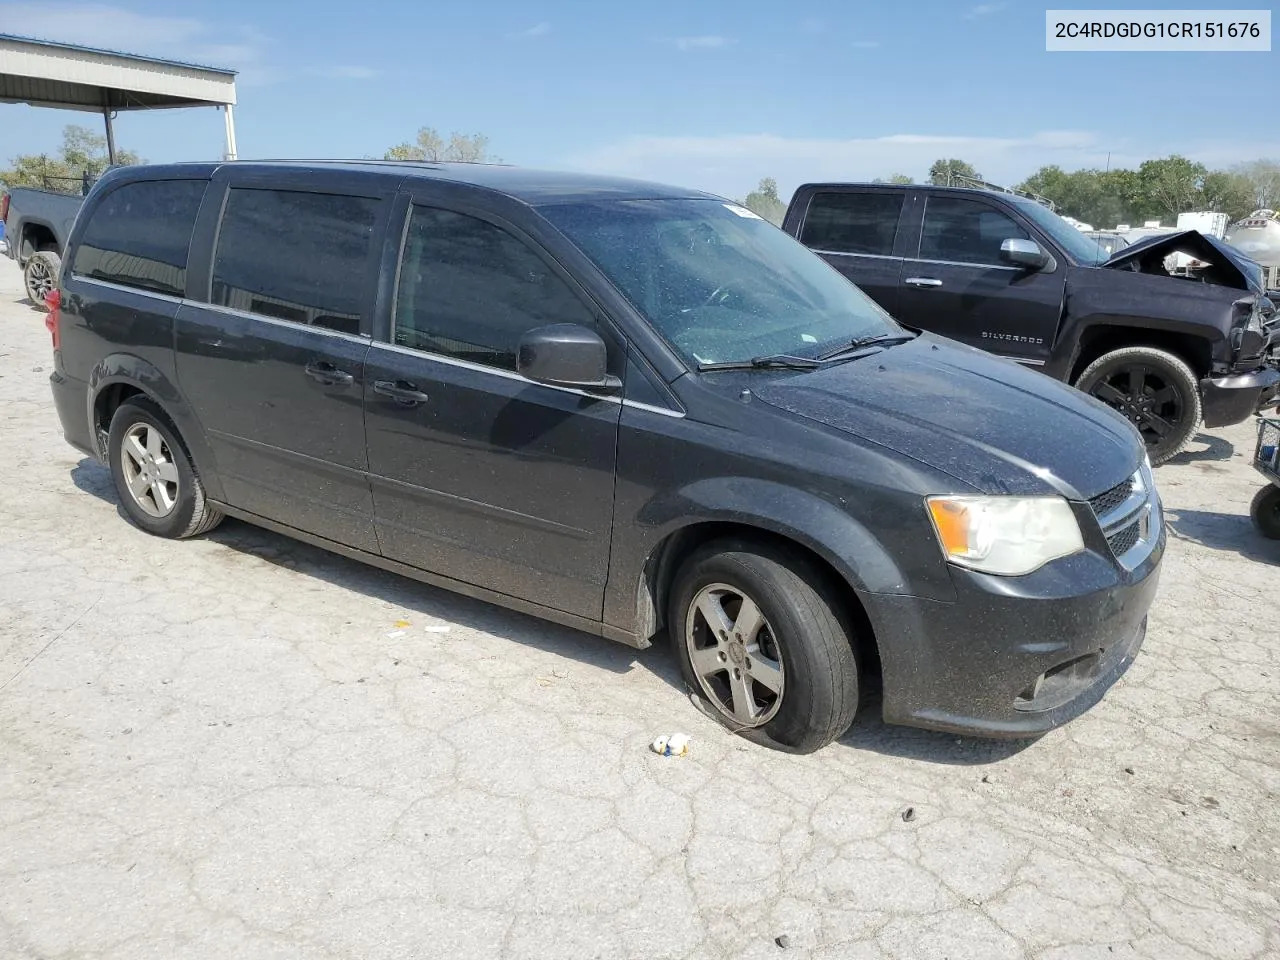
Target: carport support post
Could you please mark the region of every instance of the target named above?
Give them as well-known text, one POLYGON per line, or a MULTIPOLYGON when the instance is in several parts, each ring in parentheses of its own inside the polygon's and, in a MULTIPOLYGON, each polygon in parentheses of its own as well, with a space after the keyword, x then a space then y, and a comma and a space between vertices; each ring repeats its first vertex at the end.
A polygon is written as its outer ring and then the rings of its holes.
POLYGON ((103 108, 109 165, 114 166, 116 163, 116 152, 111 112, 111 107, 108 105, 103 108))
POLYGON ((225 117, 226 139, 226 150, 224 160, 233 161, 237 159, 237 149, 236 145, 233 109, 231 104, 225 104, 223 107, 225 117))

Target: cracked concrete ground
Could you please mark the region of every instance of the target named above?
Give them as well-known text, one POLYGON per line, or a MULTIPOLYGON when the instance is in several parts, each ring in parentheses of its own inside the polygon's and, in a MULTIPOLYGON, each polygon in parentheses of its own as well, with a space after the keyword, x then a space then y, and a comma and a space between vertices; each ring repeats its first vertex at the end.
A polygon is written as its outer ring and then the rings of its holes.
POLYGON ((42 316, 23 303, 15 268, 0 260, 0 848, 0 958, 609 958, 1150 958, 1154 959, 1280 957, 1280 544, 1261 540, 1246 517, 1260 479, 1247 465, 1251 426, 1216 431, 1158 474, 1173 534, 1145 648, 1127 677, 1080 721, 1027 745, 992 744, 884 726, 867 710, 844 740, 808 758, 773 753, 728 736, 690 706, 664 649, 638 652, 383 573, 233 521, 201 540, 171 543, 144 535, 121 518, 107 471, 63 443, 47 385, 51 354, 42 316), (657 733, 691 732, 692 756, 660 759, 645 748, 657 733))

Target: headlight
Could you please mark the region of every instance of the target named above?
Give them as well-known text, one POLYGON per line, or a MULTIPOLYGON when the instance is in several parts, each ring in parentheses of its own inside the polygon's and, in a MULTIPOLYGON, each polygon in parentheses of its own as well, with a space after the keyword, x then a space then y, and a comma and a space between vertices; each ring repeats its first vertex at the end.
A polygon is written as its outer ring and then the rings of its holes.
POLYGON ((1014 576, 1030 573, 1052 560, 1083 551, 1083 542, 1078 523, 1068 502, 1060 497, 991 497, 939 496, 926 499, 938 539, 947 560, 957 565, 992 574, 1014 576))

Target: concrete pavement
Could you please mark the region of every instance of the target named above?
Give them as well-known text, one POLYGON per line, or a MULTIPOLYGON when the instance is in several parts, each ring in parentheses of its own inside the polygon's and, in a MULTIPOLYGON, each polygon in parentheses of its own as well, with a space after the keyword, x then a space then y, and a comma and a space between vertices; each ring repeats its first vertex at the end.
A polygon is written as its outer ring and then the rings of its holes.
POLYGON ((1252 428, 1219 430, 1157 473, 1173 535, 1145 649, 1128 675, 1090 714, 1032 744, 995 744, 883 726, 870 710, 843 741, 807 758, 771 753, 728 735, 691 707, 665 649, 639 652, 414 583, 230 520, 203 540, 171 543, 144 535, 121 517, 107 471, 62 442, 47 382, 52 357, 42 315, 24 303, 16 269, 0 260, 0 808, 0 958, 569 958, 1122 958, 1242 960, 1280 955, 1280 544, 1261 540, 1245 516, 1260 479, 1246 465, 1252 428), (689 758, 659 758, 646 749, 654 735, 679 730, 694 735, 689 758))

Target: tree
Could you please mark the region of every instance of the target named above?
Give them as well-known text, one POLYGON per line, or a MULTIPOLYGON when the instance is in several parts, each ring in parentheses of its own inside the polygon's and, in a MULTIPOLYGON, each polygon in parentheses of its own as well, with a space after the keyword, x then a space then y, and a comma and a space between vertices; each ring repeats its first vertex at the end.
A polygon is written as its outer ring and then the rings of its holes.
POLYGON ((884 183, 902 185, 908 185, 914 182, 910 176, 900 173, 896 173, 887 178, 876 178, 871 182, 876 183, 884 183))
POLYGON ((955 177, 964 177, 981 180, 981 174, 971 165, 963 160, 955 159, 938 159, 930 166, 928 183, 936 185, 948 185, 952 183, 955 177))
POLYGON ((414 143, 405 142, 387 149, 383 159, 440 162, 498 163, 502 161, 488 152, 488 137, 481 134, 464 134, 457 132, 451 133, 447 142, 434 128, 424 127, 419 129, 414 143))
MULTIPOLYGON (((0 183, 10 187, 27 186, 76 192, 83 177, 93 180, 100 176, 109 166, 105 137, 78 125, 67 125, 63 131, 63 142, 56 156, 51 157, 47 154, 20 155, 12 159, 12 169, 0 172, 0 183)), ((117 150, 117 165, 132 165, 144 162, 135 152, 117 150)))
POLYGON ((743 205, 765 219, 776 225, 781 226, 786 210, 786 206, 779 198, 775 178, 767 177, 760 180, 757 189, 746 196, 743 205))
POLYGON ((1244 218, 1253 210, 1257 208, 1254 203, 1254 184, 1247 178, 1238 173, 1225 171, 1212 171, 1205 175, 1202 190, 1204 207, 1210 210, 1226 212, 1232 221, 1244 218))
POLYGON ((1162 219, 1169 218, 1176 219, 1178 213, 1199 208, 1205 179, 1208 172, 1205 166, 1177 155, 1172 155, 1166 158, 1142 162, 1137 172, 1141 201, 1146 212, 1162 219))
POLYGON ((1249 212, 1255 209, 1270 209, 1280 205, 1280 161, 1261 159, 1235 166, 1231 172, 1242 178, 1250 187, 1252 198, 1249 212))

